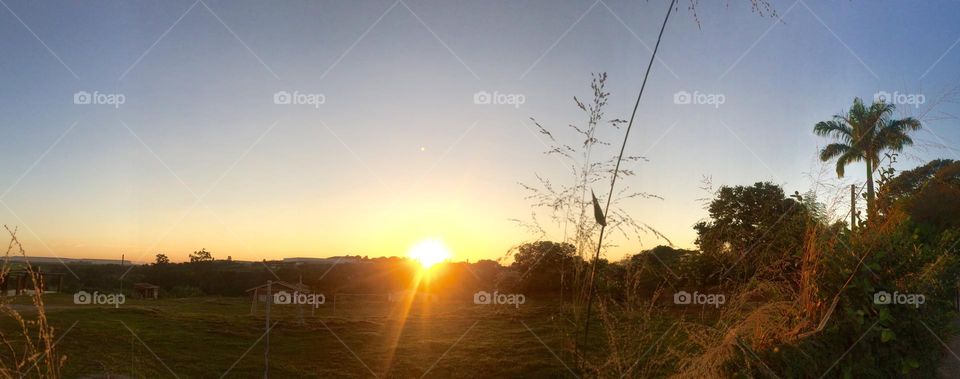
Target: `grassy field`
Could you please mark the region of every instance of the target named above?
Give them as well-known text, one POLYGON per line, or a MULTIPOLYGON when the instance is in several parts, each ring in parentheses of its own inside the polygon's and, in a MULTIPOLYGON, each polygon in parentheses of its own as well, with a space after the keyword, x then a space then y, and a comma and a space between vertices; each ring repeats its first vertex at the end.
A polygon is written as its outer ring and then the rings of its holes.
MULTIPOLYGON (((410 377, 553 377, 573 377, 555 353, 560 354, 560 337, 549 310, 558 306, 556 302, 540 303, 529 299, 521 308, 442 302, 413 304, 405 319, 398 304, 382 302, 338 302, 335 312, 330 302, 321 306, 313 316, 307 307, 300 318, 295 306, 273 306, 269 344, 270 376, 275 377, 410 377)), ((46 295, 47 316, 56 330, 58 352, 67 357, 63 372, 66 377, 221 377, 262 377, 264 372, 265 322, 262 307, 252 316, 249 298, 200 298, 148 300, 129 299, 119 308, 73 304, 72 297, 64 295, 46 295)), ((26 298, 20 297, 12 305, 29 318, 30 313, 26 298)), ((15 326, 7 317, 2 325, 4 332, 12 331, 15 326)))

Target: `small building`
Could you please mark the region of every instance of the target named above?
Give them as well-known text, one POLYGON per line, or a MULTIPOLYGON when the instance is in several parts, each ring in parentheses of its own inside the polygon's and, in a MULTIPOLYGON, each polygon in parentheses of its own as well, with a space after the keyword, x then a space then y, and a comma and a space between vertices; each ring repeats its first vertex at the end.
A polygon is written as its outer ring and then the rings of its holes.
POLYGON ((152 299, 156 300, 159 296, 159 291, 160 287, 149 283, 142 282, 140 283, 135 283, 133 288, 138 297, 144 299, 152 299))
POLYGON ((16 296, 27 294, 32 294, 35 292, 34 283, 39 287, 41 294, 46 293, 60 293, 63 286, 64 273, 50 273, 37 270, 32 272, 33 279, 30 271, 14 271, 8 272, 2 277, 0 277, 0 295, 5 296, 13 295, 16 296))

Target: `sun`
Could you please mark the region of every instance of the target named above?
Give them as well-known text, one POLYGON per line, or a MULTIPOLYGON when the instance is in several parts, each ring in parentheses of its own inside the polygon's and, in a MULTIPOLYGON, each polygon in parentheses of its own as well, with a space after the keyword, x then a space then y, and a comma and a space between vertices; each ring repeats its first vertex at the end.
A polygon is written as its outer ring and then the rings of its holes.
POLYGON ((450 250, 439 239, 426 239, 418 243, 411 248, 408 253, 409 258, 418 261, 423 269, 428 269, 437 264, 442 262, 451 256, 450 250))

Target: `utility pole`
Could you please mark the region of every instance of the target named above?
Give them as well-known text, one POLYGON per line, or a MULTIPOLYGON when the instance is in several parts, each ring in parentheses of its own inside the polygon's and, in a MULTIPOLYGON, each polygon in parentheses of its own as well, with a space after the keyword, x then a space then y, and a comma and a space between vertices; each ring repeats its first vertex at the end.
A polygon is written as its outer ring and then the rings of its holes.
POLYGON ((273 300, 272 291, 272 281, 268 281, 267 286, 267 293, 265 305, 266 314, 265 319, 265 341, 264 360, 265 358, 264 378, 267 379, 269 376, 269 350, 270 342, 269 344, 270 330, 270 316, 271 304, 273 300))
MULTIPOLYGON (((123 267, 125 262, 125 254, 121 254, 121 261, 120 263, 121 271, 123 267)), ((120 290, 122 293, 123 289, 123 277, 121 275, 119 286, 120 286, 120 290)))
POLYGON ((850 228, 852 232, 856 227, 856 196, 855 185, 851 183, 850 191, 851 190, 851 224, 850 228))

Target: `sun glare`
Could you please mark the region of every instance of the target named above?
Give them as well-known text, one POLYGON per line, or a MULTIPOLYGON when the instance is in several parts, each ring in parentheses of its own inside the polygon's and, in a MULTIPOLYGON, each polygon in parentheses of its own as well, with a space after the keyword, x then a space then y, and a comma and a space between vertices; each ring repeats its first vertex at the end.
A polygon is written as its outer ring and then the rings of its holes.
POLYGON ((439 239, 428 239, 420 242, 414 246, 409 251, 408 256, 413 259, 419 262, 422 268, 427 269, 451 257, 449 249, 439 239))

